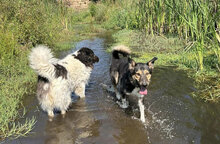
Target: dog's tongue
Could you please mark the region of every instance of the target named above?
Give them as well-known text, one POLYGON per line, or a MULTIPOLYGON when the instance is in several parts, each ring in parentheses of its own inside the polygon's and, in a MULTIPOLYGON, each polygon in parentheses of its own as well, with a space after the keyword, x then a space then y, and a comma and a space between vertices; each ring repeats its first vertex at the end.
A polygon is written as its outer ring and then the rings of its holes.
POLYGON ((143 95, 147 95, 147 89, 143 90, 141 90, 140 89, 139 94, 143 95))

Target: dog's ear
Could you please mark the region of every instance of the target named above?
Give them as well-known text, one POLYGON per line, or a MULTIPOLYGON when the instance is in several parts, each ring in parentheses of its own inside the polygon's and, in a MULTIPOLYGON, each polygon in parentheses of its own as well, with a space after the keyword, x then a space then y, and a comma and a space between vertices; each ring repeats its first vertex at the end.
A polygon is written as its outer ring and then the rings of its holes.
POLYGON ((155 57, 154 58, 147 62, 147 64, 151 71, 152 69, 153 71, 154 66, 154 62, 159 58, 155 57))
POLYGON ((129 65, 129 70, 132 70, 133 72, 135 65, 136 67, 136 64, 134 60, 130 58, 128 59, 129 65))

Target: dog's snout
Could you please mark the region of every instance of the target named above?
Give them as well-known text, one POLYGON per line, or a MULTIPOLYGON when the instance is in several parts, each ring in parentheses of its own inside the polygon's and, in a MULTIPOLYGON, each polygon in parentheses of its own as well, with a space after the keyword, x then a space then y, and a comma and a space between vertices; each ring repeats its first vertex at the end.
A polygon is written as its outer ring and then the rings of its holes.
POLYGON ((99 62, 99 59, 96 55, 95 58, 95 62, 99 62))
POLYGON ((142 84, 144 85, 142 86, 144 86, 148 85, 147 84, 146 80, 145 82, 144 80, 142 84))
POLYGON ((144 83, 143 85, 144 87, 148 86, 147 83, 144 83))
POLYGON ((141 76, 140 83, 140 85, 145 86, 149 85, 148 84, 147 80, 145 76, 141 76))
POLYGON ((142 84, 142 87, 147 88, 148 86, 147 82, 146 84, 142 84))
POLYGON ((149 84, 149 82, 145 80, 143 80, 140 84, 142 85, 140 86, 147 87, 149 84))

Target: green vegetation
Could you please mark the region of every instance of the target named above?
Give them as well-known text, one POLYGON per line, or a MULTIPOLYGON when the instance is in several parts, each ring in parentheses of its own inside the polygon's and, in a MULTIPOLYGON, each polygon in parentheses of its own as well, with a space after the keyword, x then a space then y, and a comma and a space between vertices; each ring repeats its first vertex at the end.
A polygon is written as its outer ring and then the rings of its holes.
POLYGON ((58 3, 54 0, 1 0, 0 3, 0 76, 0 141, 8 137, 11 138, 16 138, 20 136, 24 136, 33 129, 33 127, 36 121, 35 118, 25 118, 26 109, 22 104, 22 99, 32 95, 35 93, 36 79, 34 72, 30 69, 28 59, 28 53, 32 47, 38 44, 45 44, 54 49, 53 51, 67 50, 73 46, 73 41, 79 40, 85 37, 84 33, 89 33, 97 30, 92 26, 88 26, 84 27, 80 24, 90 20, 90 13, 85 11, 80 13, 68 8, 61 3, 58 3), (23 122, 19 124, 18 120, 23 122))
POLYGON ((220 85, 219 81, 220 63, 220 10, 219 12, 220 3, 216 0, 212 1, 202 0, 183 1, 177 0, 142 0, 134 1, 136 0, 121 1, 103 0, 102 2, 95 4, 90 7, 90 12, 94 19, 96 21, 100 22, 103 27, 107 29, 121 29, 118 33, 114 34, 117 43, 122 43, 131 47, 134 53, 134 58, 139 61, 145 61, 153 56, 159 57, 159 64, 164 65, 177 65, 183 69, 194 70, 189 75, 194 77, 197 83, 196 84, 201 91, 196 92, 194 95, 209 101, 218 101, 220 97, 220 90, 219 92, 220 85))

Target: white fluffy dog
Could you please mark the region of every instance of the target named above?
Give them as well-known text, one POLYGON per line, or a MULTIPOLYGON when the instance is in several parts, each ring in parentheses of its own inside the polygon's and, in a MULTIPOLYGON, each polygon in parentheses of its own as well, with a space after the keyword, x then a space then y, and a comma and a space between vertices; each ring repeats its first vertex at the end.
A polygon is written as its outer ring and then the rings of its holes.
POLYGON ((73 91, 77 95, 81 97, 85 97, 85 87, 88 82, 91 72, 93 68, 93 64, 99 61, 99 59, 94 53, 91 49, 84 47, 77 51, 73 53, 68 55, 62 59, 58 59, 54 58, 52 54, 50 49, 45 46, 41 45, 32 49, 29 57, 30 63, 30 67, 34 69, 38 75, 38 79, 37 96, 42 109, 48 113, 48 116, 53 117, 54 115, 54 109, 60 110, 61 114, 65 114, 68 108, 71 103, 71 94, 73 91))

